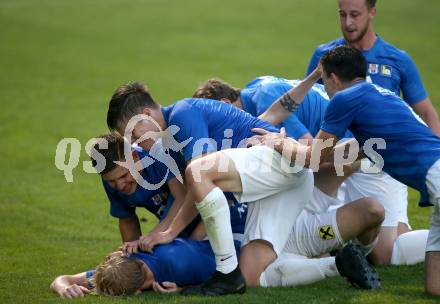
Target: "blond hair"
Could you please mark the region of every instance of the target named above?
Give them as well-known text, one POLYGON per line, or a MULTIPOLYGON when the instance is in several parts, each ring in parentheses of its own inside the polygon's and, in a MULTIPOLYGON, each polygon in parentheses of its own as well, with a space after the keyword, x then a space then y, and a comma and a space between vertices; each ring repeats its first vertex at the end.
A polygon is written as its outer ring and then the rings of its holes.
POLYGON ((107 260, 98 266, 94 275, 93 281, 96 293, 100 295, 111 296, 125 296, 133 294, 136 290, 140 289, 146 279, 146 275, 143 270, 143 263, 138 260, 124 256, 118 256, 107 260))

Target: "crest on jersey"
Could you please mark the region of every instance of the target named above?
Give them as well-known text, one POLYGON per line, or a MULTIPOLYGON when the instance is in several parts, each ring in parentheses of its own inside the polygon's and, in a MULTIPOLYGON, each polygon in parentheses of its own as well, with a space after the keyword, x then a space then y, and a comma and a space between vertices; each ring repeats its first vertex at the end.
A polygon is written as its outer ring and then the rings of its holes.
POLYGON ((378 74, 379 72, 379 64, 369 64, 369 66, 368 73, 371 74, 378 74))
POLYGON ((381 75, 384 76, 391 77, 392 75, 392 67, 388 65, 382 65, 381 68, 381 75))
POLYGON ((326 241, 329 240, 334 239, 335 237, 335 233, 334 235, 333 229, 331 225, 326 225, 319 228, 319 234, 322 239, 326 241))

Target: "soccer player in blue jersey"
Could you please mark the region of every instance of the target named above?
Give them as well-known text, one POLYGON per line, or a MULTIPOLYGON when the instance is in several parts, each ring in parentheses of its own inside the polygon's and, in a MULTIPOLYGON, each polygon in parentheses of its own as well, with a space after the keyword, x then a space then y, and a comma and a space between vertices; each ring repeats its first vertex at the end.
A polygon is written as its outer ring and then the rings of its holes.
POLYGON ((310 61, 307 74, 310 74, 317 66, 321 57, 337 46, 342 45, 348 45, 356 48, 361 51, 367 61, 368 67, 368 74, 367 78, 373 83, 394 92, 399 96, 402 92, 402 99, 410 105, 414 110, 426 123, 433 130, 435 134, 440 135, 440 124, 437 113, 433 106, 423 85, 420 75, 414 62, 406 52, 401 50, 386 42, 374 32, 372 23, 376 13, 376 0, 338 0, 341 31, 342 31, 343 37, 319 46, 315 51, 310 61))
MULTIPOLYGON (((437 113, 432 104, 424 87, 418 70, 415 64, 408 54, 385 41, 374 32, 372 23, 376 13, 376 0, 338 0, 340 24, 343 37, 321 45, 316 49, 310 61, 307 74, 310 74, 317 66, 321 57, 334 47, 341 45, 349 45, 360 50, 366 58, 368 66, 367 80, 396 93, 402 97, 436 134, 440 136, 440 125, 437 113)), ((407 243, 403 246, 411 246, 411 240, 415 239, 417 233, 403 236, 409 229, 407 214, 407 206, 408 194, 407 187, 395 181, 385 174, 375 175, 358 173, 347 181, 346 196, 350 200, 365 196, 380 194, 387 212, 387 218, 384 222, 379 243, 372 255, 373 260, 379 264, 393 263, 393 252, 399 248, 398 243, 407 243), (378 178, 386 181, 386 187, 376 182, 378 178), (362 187, 364 183, 368 188, 362 187)))
MULTIPOLYGON (((297 80, 289 80, 272 76, 261 76, 251 81, 241 90, 233 87, 227 83, 219 79, 209 79, 198 88, 192 96, 196 98, 206 98, 224 101, 233 105, 256 117, 264 113, 274 101, 300 82, 297 80)), ((321 116, 323 118, 329 99, 322 84, 316 84, 306 95, 302 104, 290 117, 276 127, 285 127, 287 134, 291 137, 298 140, 307 140, 311 141, 316 134, 320 127, 321 116)))
MULTIPOLYGON (((375 264, 385 264, 402 265, 413 264, 424 261, 425 251, 420 244, 425 245, 428 234, 428 230, 409 231, 397 237, 397 228, 399 223, 404 226, 408 225, 407 208, 407 202, 406 187, 383 172, 375 173, 365 173, 360 171, 354 173, 348 178, 343 178, 347 186, 345 190, 345 197, 339 199, 348 203, 367 197, 373 198, 382 204, 385 209, 385 220, 383 221, 378 241, 374 249, 369 256, 370 260, 375 264), (404 186, 403 191, 400 185, 404 186)), ((241 90, 219 79, 209 79, 198 87, 192 97, 197 98, 208 98, 222 101, 235 106, 255 116, 262 115, 282 95, 299 84, 300 80, 289 80, 272 76, 261 76, 251 81, 241 90)), ((325 112, 329 103, 329 99, 323 85, 315 84, 307 93, 300 105, 290 116, 276 127, 285 127, 287 135, 299 139, 307 139, 311 145, 311 140, 319 131, 324 118, 325 112)), ((340 178, 328 178, 327 182, 331 181, 339 183, 340 178)), ((349 131, 344 137, 353 137, 349 131)), ((303 227, 313 228, 306 224, 303 227)))
POLYGON ((217 270, 210 280, 187 292, 208 295, 219 295, 244 292, 246 284, 257 287, 260 274, 276 257, 283 248, 296 218, 311 195, 313 188, 313 176, 310 171, 295 167, 292 172, 284 172, 283 163, 279 155, 272 150, 264 147, 233 149, 246 146, 246 140, 254 134, 250 129, 258 127, 271 131, 278 131, 274 127, 232 106, 212 100, 204 99, 183 99, 168 107, 160 107, 143 86, 137 83, 132 83, 120 87, 114 94, 110 102, 107 118, 108 127, 138 142, 140 146, 147 150, 153 149, 158 142, 166 143, 165 148, 182 150, 183 156, 189 164, 186 169, 185 178, 189 190, 181 209, 168 230, 151 239, 150 250, 155 244, 170 242, 199 212, 216 257, 217 270), (238 202, 247 202, 249 208, 239 268, 232 237, 227 200, 222 192, 233 192, 238 202), (264 260, 258 255, 263 252, 268 253, 264 260))
MULTIPOLYGON (((60 275, 51 283, 50 288, 61 297, 66 298, 82 297, 94 290, 97 294, 109 296, 124 296, 140 293, 144 290, 152 289, 159 292, 172 292, 177 291, 182 287, 200 284, 209 278, 215 271, 215 262, 214 255, 208 241, 197 241, 183 238, 178 238, 171 243, 157 246, 152 253, 138 252, 127 256, 120 251, 109 254, 103 263, 99 265, 97 269, 72 275, 60 275)), ((240 249, 240 242, 235 240, 235 246, 238 253, 240 249)))
MULTIPOLYGON (((156 160, 151 164, 146 165, 140 172, 143 177, 149 184, 157 186, 155 190, 146 189, 138 185, 135 179, 127 168, 119 165, 115 162, 125 160, 124 151, 124 138, 114 133, 98 136, 97 141, 104 141, 108 144, 104 148, 100 148, 100 144, 96 143, 91 152, 92 164, 96 167, 98 158, 102 156, 105 161, 105 165, 100 173, 105 191, 110 203, 110 214, 114 217, 119 219, 119 227, 125 251, 130 252, 137 250, 137 240, 142 237, 141 229, 139 220, 136 214, 136 208, 141 207, 146 209, 157 217, 161 221, 152 231, 161 231, 166 230, 172 218, 180 207, 186 194, 186 188, 177 178, 173 173, 169 171, 166 165, 156 160)), ((133 160, 145 163, 146 159, 151 160, 147 152, 137 147, 131 147, 133 160)), ((173 152, 182 172, 185 167, 183 159, 179 161, 179 154, 173 152)), ((186 232, 188 236, 197 223, 196 220, 186 232)))
MULTIPOLYGON (((115 162, 124 162, 124 145, 128 144, 119 134, 111 133, 97 137, 97 141, 104 140, 108 143, 105 148, 101 148, 99 143, 95 144, 91 153, 92 163, 96 166, 99 153, 106 160, 106 165, 100 173, 106 193, 110 202, 110 214, 119 219, 119 226, 122 239, 124 243, 123 251, 127 253, 137 252, 139 246, 142 250, 144 241, 148 239, 149 235, 167 230, 172 220, 179 209, 186 194, 186 188, 178 181, 176 176, 168 170, 166 165, 156 160, 151 164, 147 164, 141 171, 142 176, 149 184, 158 187, 154 190, 147 189, 138 184, 127 168, 120 166, 115 162), (136 212, 137 207, 143 207, 156 216, 160 221, 149 234, 142 236, 140 224, 136 212)), ((231 193, 226 193, 230 208, 232 229, 236 238, 241 241, 244 230, 244 226, 247 213, 247 204, 238 204, 231 193)), ((203 227, 198 227, 201 219, 197 218, 180 233, 179 237, 190 237, 196 239, 203 239, 205 235, 203 227)), ((139 161, 144 164, 151 159, 148 153, 140 148, 131 146, 133 161, 139 161)), ((179 153, 169 151, 177 162, 180 171, 184 171, 185 163, 179 153)))
MULTIPOLYGON (((369 139, 382 139, 387 147, 378 148, 372 162, 378 162, 382 159, 384 163, 383 170, 397 180, 419 191, 421 195, 420 205, 432 204, 434 208, 426 249, 425 268, 425 289, 428 294, 440 295, 440 139, 412 110, 400 97, 390 91, 366 82, 367 63, 360 50, 347 46, 339 46, 328 53, 321 59, 322 71, 319 67, 294 89, 282 96, 269 110, 273 118, 277 116, 278 122, 286 118, 297 108, 305 93, 321 76, 327 92, 331 99, 325 115, 324 121, 316 139, 331 143, 323 148, 314 143, 312 147, 298 144, 284 139, 285 134, 268 134, 256 138, 264 144, 269 144, 293 162, 298 158, 305 159, 305 165, 310 167, 312 154, 320 156, 319 161, 326 159, 333 150, 338 139, 342 137, 348 128, 362 147, 369 139)), ((262 129, 261 133, 268 133, 262 129)))

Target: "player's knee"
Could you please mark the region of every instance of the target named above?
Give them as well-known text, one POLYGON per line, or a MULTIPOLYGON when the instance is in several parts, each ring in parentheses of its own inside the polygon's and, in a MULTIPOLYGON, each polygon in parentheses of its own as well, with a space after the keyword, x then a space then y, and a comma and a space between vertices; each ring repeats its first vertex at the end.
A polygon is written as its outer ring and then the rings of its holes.
POLYGON ((369 217, 371 223, 375 226, 380 226, 382 223, 385 217, 385 211, 383 205, 371 198, 365 198, 364 200, 366 211, 369 217))

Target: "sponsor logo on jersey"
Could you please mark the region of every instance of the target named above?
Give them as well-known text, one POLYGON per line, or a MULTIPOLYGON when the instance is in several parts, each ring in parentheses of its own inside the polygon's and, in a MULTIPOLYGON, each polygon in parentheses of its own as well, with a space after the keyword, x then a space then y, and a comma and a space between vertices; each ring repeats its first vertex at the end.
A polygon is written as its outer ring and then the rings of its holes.
POLYGON ((382 65, 381 68, 381 75, 389 77, 393 76, 392 75, 392 67, 388 65, 382 65))
POLYGON ((168 193, 164 192, 154 195, 151 199, 152 201, 155 205, 159 205, 161 204, 165 201, 166 201, 168 197, 168 193))
POLYGON ((334 235, 333 229, 331 225, 326 225, 321 227, 320 226, 319 233, 320 237, 324 240, 330 240, 335 238, 335 233, 334 235))
POLYGON ((379 72, 379 64, 369 64, 369 66, 368 73, 371 74, 378 74, 379 72))

